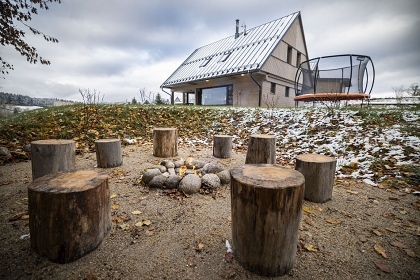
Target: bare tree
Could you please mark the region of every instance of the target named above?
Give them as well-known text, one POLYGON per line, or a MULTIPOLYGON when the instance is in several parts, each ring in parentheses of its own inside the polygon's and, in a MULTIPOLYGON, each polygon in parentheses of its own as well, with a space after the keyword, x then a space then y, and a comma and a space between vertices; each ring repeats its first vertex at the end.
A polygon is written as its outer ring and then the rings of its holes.
POLYGON ((406 90, 406 91, 410 96, 415 97, 420 96, 419 84, 418 83, 414 83, 410 85, 406 90))
POLYGON ((142 104, 150 104, 154 103, 155 99, 155 97, 154 93, 150 91, 147 94, 147 89, 145 88, 141 88, 143 89, 139 89, 139 102, 142 104))
POLYGON ((406 90, 403 85, 396 87, 392 87, 392 89, 395 95, 396 100, 398 105, 401 105, 402 100, 404 96, 404 94, 406 91, 406 90))

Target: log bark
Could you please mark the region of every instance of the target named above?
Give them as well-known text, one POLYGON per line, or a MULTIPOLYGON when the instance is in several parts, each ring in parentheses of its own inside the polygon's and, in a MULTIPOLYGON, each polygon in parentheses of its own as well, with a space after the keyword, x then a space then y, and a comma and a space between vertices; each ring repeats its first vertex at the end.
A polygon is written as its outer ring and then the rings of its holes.
POLYGON ((213 156, 219 158, 230 158, 232 153, 232 136, 226 135, 214 135, 213 140, 213 156))
POLYGON ((302 173, 305 178, 305 191, 304 198, 309 201, 318 203, 322 203, 332 199, 333 186, 334 182, 336 165, 336 158, 318 154, 304 154, 297 156, 296 160, 295 169, 302 173))
POLYGON ((101 139, 95 141, 95 142, 97 165, 100 168, 110 168, 120 166, 122 165, 123 161, 122 157, 121 142, 119 139, 101 139))
POLYGON ((262 134, 255 134, 250 136, 248 147, 247 151, 245 164, 276 164, 276 138, 274 135, 262 134))
POLYGON ((61 263, 67 263, 76 260, 97 248, 110 229, 111 225, 110 194, 107 176, 92 170, 84 170, 65 173, 50 174, 34 180, 28 187, 29 218, 30 238, 31 247, 39 254, 54 262, 61 263))
POLYGON ((75 143, 73 140, 55 139, 51 139, 47 140, 43 140, 33 141, 31 144, 31 153, 32 175, 33 180, 48 174, 52 174, 57 173, 63 171, 70 171, 75 170, 75 143))
POLYGON ((157 157, 174 157, 178 155, 177 147, 178 135, 178 128, 153 128, 153 155, 157 157))
POLYGON ((295 262, 298 240, 298 234, 304 190, 304 176, 295 170, 269 164, 252 164, 231 169, 231 205, 233 250, 236 258, 243 267, 257 274, 270 277, 284 275, 292 268, 295 262))

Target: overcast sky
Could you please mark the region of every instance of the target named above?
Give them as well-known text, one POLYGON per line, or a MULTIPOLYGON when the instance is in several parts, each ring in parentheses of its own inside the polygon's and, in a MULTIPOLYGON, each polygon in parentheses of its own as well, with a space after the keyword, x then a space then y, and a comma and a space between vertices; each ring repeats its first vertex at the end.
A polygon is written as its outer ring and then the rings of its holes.
POLYGON ((51 4, 49 11, 43 11, 33 17, 30 25, 60 40, 58 44, 44 42, 41 37, 27 36, 28 42, 37 48, 41 56, 50 60, 52 65, 30 64, 12 48, 0 46, 0 54, 5 60, 14 65, 14 70, 0 81, 0 91, 39 97, 50 97, 82 101, 78 89, 95 89, 103 95, 106 102, 129 101, 135 96, 138 100, 139 89, 146 88, 148 92, 161 92, 160 86, 195 49, 234 34, 236 18, 247 25, 248 29, 285 16, 297 11, 301 13, 309 57, 351 53, 367 55, 372 58, 377 73, 372 97, 394 96, 391 88, 420 82, 420 0, 298 0, 294 1, 278 0, 217 0, 207 1, 185 0, 129 0, 115 1, 93 0, 62 0, 62 4, 51 4))

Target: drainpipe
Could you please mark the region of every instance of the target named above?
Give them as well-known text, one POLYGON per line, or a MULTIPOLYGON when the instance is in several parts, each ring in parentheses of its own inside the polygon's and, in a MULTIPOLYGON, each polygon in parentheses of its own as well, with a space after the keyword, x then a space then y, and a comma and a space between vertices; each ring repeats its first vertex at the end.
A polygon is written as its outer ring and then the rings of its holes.
POLYGON ((262 93, 262 88, 260 84, 258 84, 258 82, 253 78, 252 74, 256 72, 249 72, 248 70, 249 75, 251 78, 257 85, 259 89, 258 98, 258 106, 261 107, 262 93))
POLYGON ((174 96, 173 92, 169 93, 164 90, 162 86, 161 89, 161 90, 170 96, 170 102, 173 106, 174 104, 174 96))

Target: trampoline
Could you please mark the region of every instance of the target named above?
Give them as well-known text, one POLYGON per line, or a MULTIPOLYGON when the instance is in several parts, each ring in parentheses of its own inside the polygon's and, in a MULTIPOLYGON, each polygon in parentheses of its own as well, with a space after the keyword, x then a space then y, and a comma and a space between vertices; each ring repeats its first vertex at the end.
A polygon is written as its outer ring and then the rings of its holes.
POLYGON ((316 101, 331 101, 338 102, 342 100, 369 100, 371 91, 373 87, 375 75, 375 71, 373 63, 370 57, 365 55, 347 54, 342 55, 338 55, 319 57, 302 62, 299 66, 295 78, 295 101, 301 101, 305 102, 316 101))

